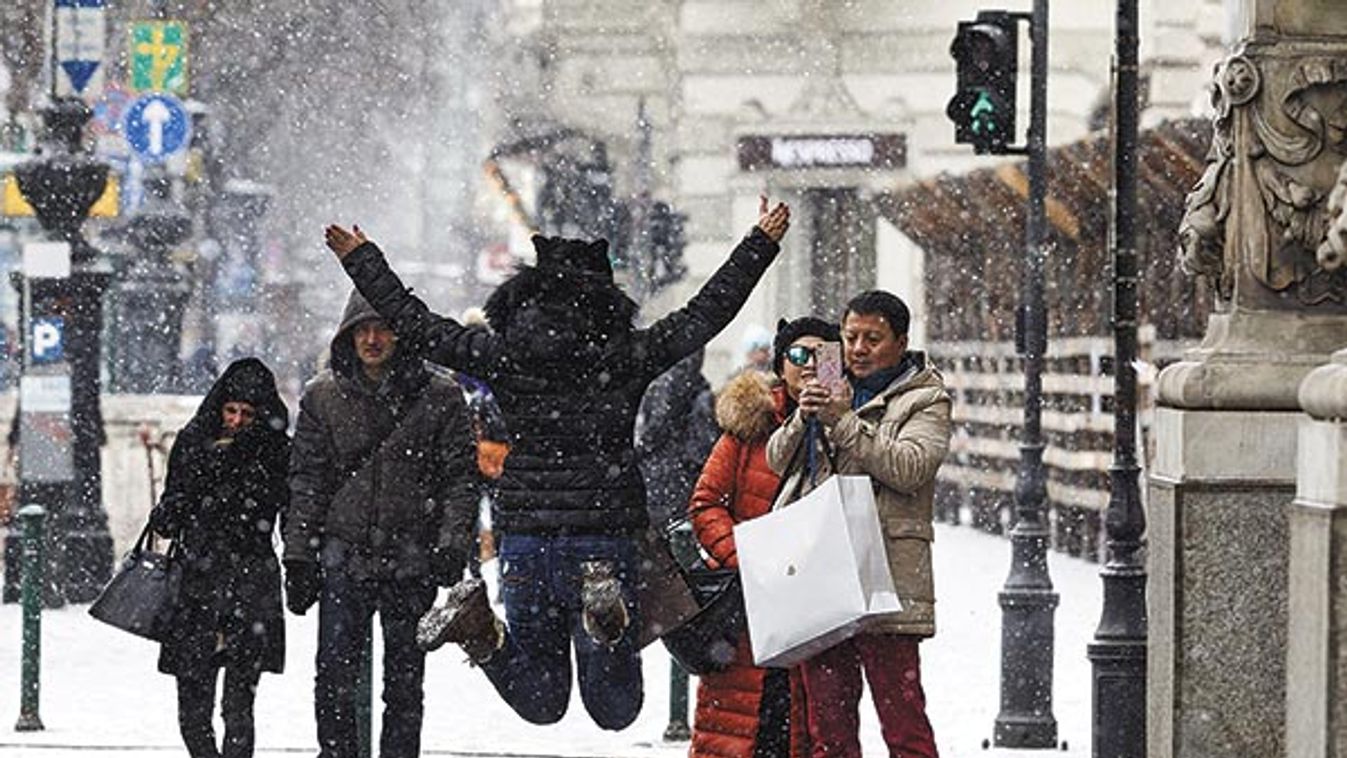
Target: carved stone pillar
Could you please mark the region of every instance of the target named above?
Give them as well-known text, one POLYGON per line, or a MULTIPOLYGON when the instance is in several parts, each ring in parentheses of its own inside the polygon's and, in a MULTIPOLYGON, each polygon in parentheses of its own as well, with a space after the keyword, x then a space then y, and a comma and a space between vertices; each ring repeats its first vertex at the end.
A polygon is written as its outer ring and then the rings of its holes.
POLYGON ((1347 638, 1347 349, 1337 352, 1332 363, 1312 371, 1300 385, 1299 396, 1306 415, 1300 419, 1297 461, 1297 493, 1290 511, 1290 532, 1287 670, 1287 754, 1299 758, 1328 758, 1347 755, 1347 638))
POLYGON ((1300 380, 1347 343, 1347 271, 1332 236, 1341 203, 1330 203, 1347 142, 1347 4, 1314 0, 1236 0, 1249 34, 1215 70, 1215 134, 1205 173, 1190 195, 1180 231, 1185 268, 1208 279, 1219 303, 1202 345, 1160 375, 1156 465, 1149 481, 1150 568, 1149 607, 1151 648, 1148 693, 1149 755, 1156 758, 1242 755, 1285 756, 1289 504, 1294 500, 1300 380))

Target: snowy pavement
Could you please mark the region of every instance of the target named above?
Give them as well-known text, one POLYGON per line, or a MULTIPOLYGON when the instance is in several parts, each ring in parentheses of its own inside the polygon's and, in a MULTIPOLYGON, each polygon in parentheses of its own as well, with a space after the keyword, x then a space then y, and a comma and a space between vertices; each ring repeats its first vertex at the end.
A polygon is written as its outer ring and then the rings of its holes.
MULTIPOLYGON (((943 758, 964 758, 1045 755, 1079 758, 1090 754, 1090 668, 1084 652, 1100 616, 1101 589, 1097 565, 1050 553, 1050 573, 1061 600, 1056 613, 1054 712, 1066 750, 1038 751, 983 750, 999 708, 1000 612, 996 597, 1009 570, 1010 542, 965 528, 938 525, 935 552, 939 635, 922 645, 923 673, 929 712, 943 758)), ((184 753, 178 737, 173 679, 155 672, 157 646, 93 621, 81 605, 43 615, 41 717, 46 730, 21 734, 11 728, 18 715, 21 612, 15 604, 0 605, 0 757, 63 758, 93 754, 110 758, 161 758, 184 753)), ((428 658, 422 753, 429 756, 519 756, 644 758, 686 755, 687 743, 664 743, 661 738, 669 717, 668 657, 658 644, 645 656, 646 694, 644 712, 632 726, 620 732, 603 732, 589 721, 575 692, 570 710, 559 724, 534 727, 516 716, 457 651, 446 648, 428 658)), ((316 643, 316 613, 304 617, 289 617, 287 673, 263 677, 256 701, 258 757, 316 754, 312 705, 313 656, 316 643)), ((886 755, 867 695, 861 706, 865 755, 886 755)), ((381 704, 375 703, 375 734, 381 704)))

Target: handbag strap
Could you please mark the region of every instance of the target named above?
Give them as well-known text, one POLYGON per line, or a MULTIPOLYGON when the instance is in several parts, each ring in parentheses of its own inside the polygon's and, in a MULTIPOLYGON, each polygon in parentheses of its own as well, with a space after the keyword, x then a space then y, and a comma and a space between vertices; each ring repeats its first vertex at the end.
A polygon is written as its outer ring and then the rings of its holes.
MULTIPOLYGON (((148 516, 146 522, 131 552, 138 554, 144 552, 147 548, 153 552, 157 537, 155 532, 151 527, 148 516)), ((181 529, 168 539, 168 546, 164 553, 170 560, 179 556, 181 529)))

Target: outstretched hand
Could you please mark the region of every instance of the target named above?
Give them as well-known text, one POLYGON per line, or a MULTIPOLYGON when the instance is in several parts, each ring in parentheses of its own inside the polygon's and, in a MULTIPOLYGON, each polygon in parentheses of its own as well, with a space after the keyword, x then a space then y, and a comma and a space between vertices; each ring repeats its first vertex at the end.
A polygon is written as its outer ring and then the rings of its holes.
POLYGON ((764 194, 760 198, 760 217, 756 226, 775 242, 779 242, 784 236, 789 227, 789 219, 790 213, 789 208, 786 204, 779 202, 769 210, 768 199, 764 194))
POLYGON ((325 243, 337 256, 339 260, 343 260, 351 252, 368 240, 365 234, 357 225, 353 225, 351 232, 338 225, 333 224, 326 227, 325 232, 325 243))

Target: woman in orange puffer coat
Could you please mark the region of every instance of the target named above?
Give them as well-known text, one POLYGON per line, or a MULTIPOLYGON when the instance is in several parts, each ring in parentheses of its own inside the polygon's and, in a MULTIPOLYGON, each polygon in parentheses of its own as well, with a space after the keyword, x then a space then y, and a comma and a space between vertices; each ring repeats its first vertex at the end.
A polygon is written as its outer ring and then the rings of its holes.
MULTIPOLYGON (((812 348, 823 341, 839 341, 838 327, 820 319, 807 317, 779 323, 774 345, 774 367, 778 376, 749 371, 736 376, 721 392, 716 401, 716 417, 723 431, 703 468, 688 506, 693 529, 711 567, 738 568, 733 531, 734 524, 768 513, 780 482, 766 462, 766 443, 771 434, 794 409, 799 390, 813 374, 812 348)), ((734 660, 724 671, 703 675, 698 685, 693 734, 689 754, 690 758, 795 758, 809 754, 801 685, 795 672, 754 667, 746 629, 740 636, 734 660)))

